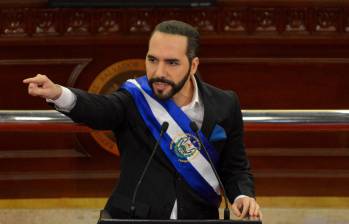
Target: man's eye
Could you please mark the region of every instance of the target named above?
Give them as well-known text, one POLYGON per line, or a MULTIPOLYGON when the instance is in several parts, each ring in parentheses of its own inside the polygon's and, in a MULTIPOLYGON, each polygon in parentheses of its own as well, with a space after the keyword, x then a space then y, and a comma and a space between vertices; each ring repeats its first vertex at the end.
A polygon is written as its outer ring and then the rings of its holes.
POLYGON ((153 63, 157 60, 153 58, 152 58, 148 58, 148 61, 152 63, 153 63))
POLYGON ((179 65, 179 62, 177 61, 170 61, 167 63, 173 66, 179 65))

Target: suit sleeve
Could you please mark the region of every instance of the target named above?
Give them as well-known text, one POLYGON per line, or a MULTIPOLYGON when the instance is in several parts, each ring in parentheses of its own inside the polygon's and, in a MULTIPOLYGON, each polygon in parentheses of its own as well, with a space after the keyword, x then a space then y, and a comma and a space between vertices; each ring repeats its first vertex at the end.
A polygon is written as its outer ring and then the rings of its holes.
POLYGON ((130 103, 131 97, 124 91, 117 91, 113 93, 108 95, 104 95, 92 94, 82 90, 78 89, 71 88, 70 90, 75 94, 77 98, 76 103, 73 109, 69 112, 65 114, 71 118, 74 122, 81 123, 85 124, 94 129, 105 130, 117 130, 122 124, 126 120, 126 116, 127 104, 130 103))
POLYGON ((253 178, 250 172, 250 165, 245 151, 245 147, 243 141, 243 124, 242 115, 238 98, 236 94, 232 92, 228 92, 231 94, 233 103, 231 111, 230 127, 227 134, 227 141, 222 151, 219 170, 222 178, 222 181, 226 189, 229 200, 233 202, 236 197, 240 195, 246 195, 251 197, 255 197, 254 187, 254 183, 253 178))

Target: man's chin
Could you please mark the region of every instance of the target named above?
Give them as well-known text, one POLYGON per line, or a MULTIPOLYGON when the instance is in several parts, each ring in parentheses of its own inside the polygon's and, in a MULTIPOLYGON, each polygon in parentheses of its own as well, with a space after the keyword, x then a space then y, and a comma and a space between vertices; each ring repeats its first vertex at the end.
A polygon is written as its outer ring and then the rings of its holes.
POLYGON ((160 100, 167 100, 171 98, 172 96, 172 94, 170 93, 163 93, 155 92, 155 96, 160 100))

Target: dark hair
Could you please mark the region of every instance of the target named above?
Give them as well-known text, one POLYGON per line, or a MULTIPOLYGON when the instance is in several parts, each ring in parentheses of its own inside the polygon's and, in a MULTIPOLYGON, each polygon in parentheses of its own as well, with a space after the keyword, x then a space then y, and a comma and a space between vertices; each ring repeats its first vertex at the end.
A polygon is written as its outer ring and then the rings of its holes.
POLYGON ((157 31, 163 33, 179 35, 187 37, 187 49, 186 54, 188 58, 189 62, 190 62, 197 56, 199 49, 200 35, 198 31, 192 26, 186 23, 180 21, 174 20, 167 20, 169 21, 164 21, 158 24, 154 29, 151 36, 157 31))

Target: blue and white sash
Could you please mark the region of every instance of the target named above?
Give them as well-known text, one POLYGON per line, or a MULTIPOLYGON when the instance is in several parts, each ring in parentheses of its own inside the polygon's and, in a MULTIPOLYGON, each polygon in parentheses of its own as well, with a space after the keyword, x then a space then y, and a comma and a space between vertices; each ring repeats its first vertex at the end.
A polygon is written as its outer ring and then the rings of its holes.
MULTIPOLYGON (((166 120, 169 124, 169 128, 160 141, 161 148, 177 171, 194 190, 205 199, 211 203, 217 206, 220 200, 220 189, 218 181, 206 156, 206 153, 202 152, 199 142, 194 133, 190 127, 190 120, 184 112, 176 105, 172 99, 164 101, 157 100, 150 87, 146 75, 136 79, 131 79, 124 83, 121 87, 129 92, 133 97, 138 110, 155 139, 159 139, 161 124, 166 120)), ((200 131, 199 133, 212 160, 216 166, 219 158, 218 154, 208 141, 206 137, 200 131)))

